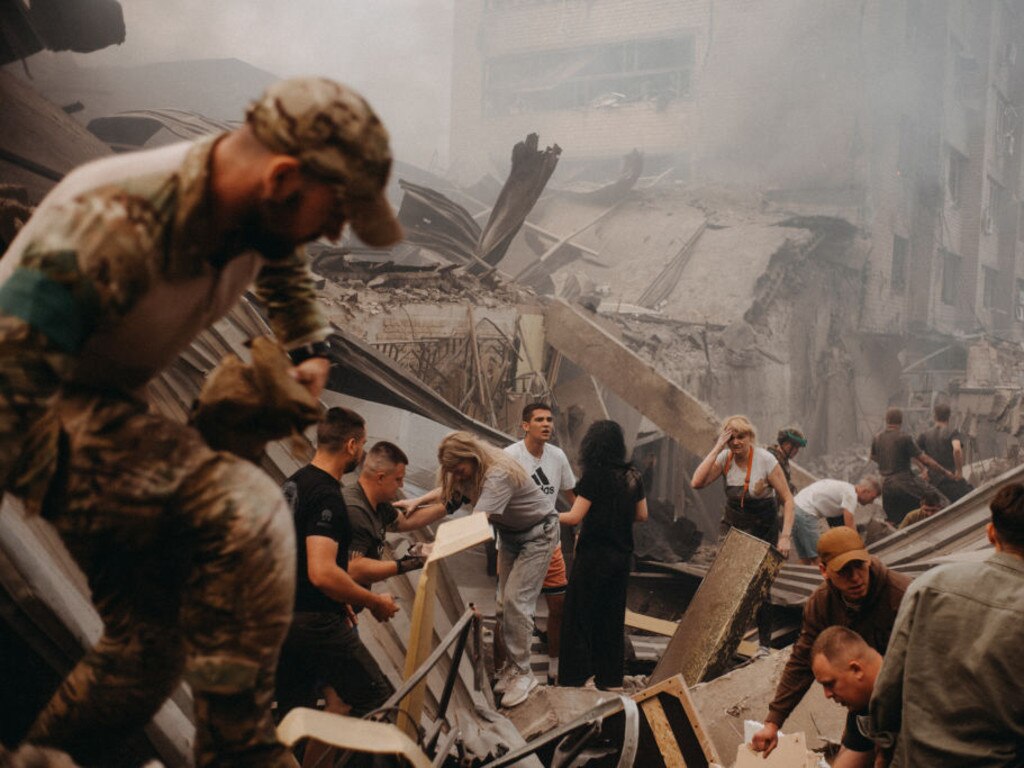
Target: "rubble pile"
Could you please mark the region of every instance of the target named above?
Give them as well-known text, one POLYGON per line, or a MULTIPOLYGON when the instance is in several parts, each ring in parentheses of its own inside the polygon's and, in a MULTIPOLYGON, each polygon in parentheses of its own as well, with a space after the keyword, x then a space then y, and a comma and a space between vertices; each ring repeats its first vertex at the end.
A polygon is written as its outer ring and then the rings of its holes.
POLYGON ((361 315, 373 315, 398 311, 404 305, 412 303, 435 304, 470 303, 479 307, 513 306, 537 301, 537 295, 531 288, 503 279, 495 273, 479 277, 459 268, 448 266, 410 271, 391 271, 384 265, 368 274, 360 270, 333 270, 318 273, 325 278, 320 294, 322 300, 336 310, 354 319, 361 315))

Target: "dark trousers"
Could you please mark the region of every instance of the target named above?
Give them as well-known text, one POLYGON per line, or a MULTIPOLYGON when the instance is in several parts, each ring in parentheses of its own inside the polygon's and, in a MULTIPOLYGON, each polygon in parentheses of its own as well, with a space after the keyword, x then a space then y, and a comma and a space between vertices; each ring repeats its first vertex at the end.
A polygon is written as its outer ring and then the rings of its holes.
MULTIPOLYGON (((778 545, 779 524, 777 511, 774 506, 763 505, 766 511, 752 512, 734 509, 727 504, 720 527, 720 544, 728 532, 729 528, 733 527, 758 538, 774 546, 778 545)), ((770 589, 764 600, 758 608, 755 617, 760 646, 771 647, 773 627, 770 589)))
POLYGON ((559 662, 559 685, 580 687, 592 674, 598 687, 607 688, 622 686, 624 667, 624 625, 631 554, 602 547, 590 547, 577 549, 565 599, 559 662))
POLYGON ((276 695, 279 719, 296 706, 315 707, 319 684, 329 684, 352 709, 351 716, 360 717, 381 706, 395 690, 355 631, 340 614, 328 613, 296 612, 282 650, 278 669, 276 695))

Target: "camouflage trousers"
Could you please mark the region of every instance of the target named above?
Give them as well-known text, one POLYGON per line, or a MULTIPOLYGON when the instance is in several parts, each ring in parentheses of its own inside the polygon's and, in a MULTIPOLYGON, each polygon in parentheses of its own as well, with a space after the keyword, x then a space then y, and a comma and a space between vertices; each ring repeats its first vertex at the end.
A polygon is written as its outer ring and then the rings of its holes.
MULTIPOLYGON (((43 510, 88 578, 94 603, 104 623, 104 635, 69 674, 29 731, 28 742, 61 748, 86 765, 113 765, 117 746, 149 721, 183 676, 192 687, 197 731, 195 749, 197 766, 292 766, 293 760, 277 739, 271 713, 277 657, 290 623, 294 590, 295 552, 293 523, 278 486, 255 465, 209 449, 195 431, 149 412, 145 403, 124 396, 64 388, 48 403, 43 363, 24 369, 33 356, 12 354, 0 320, 0 460, 7 462, 0 470, 17 486, 18 478, 32 473, 36 452, 55 444, 34 434, 48 418, 61 425, 60 460, 43 510), (36 390, 19 390, 16 385, 28 383, 36 390), (21 469, 12 476, 10 461, 21 469)), ((49 390, 56 393, 59 379, 54 371, 49 390)))

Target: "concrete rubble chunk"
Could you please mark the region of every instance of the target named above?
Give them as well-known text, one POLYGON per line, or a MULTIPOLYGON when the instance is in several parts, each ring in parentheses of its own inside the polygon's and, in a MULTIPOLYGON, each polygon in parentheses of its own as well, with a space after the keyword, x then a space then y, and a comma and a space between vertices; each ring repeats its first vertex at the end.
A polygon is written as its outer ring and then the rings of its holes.
MULTIPOLYGON (((744 741, 744 721, 764 718, 791 651, 791 647, 770 654, 733 670, 713 680, 691 687, 690 694, 694 705, 700 713, 706 731, 720 755, 732 755, 744 741)), ((785 731, 804 732, 808 748, 818 750, 839 742, 845 725, 846 709, 826 699, 819 685, 813 685, 786 721, 785 731)))
POLYGON ((729 531, 717 556, 682 619, 664 654, 651 677, 652 685, 680 672, 689 685, 693 685, 726 669, 753 618, 757 608, 768 593, 782 563, 781 555, 769 544, 734 528, 729 531))

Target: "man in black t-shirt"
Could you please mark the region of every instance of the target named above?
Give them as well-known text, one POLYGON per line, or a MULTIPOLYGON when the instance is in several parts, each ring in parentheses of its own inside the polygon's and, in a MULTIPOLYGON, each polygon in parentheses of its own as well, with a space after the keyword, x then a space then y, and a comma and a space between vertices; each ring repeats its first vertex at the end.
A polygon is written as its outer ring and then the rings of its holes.
POLYGON ((423 567, 426 555, 410 553, 397 560, 384 557, 385 534, 390 531, 402 532, 421 528, 443 517, 446 511, 444 505, 428 505, 402 514, 393 505, 401 494, 408 458, 398 446, 384 440, 377 443, 368 451, 357 483, 346 487, 342 491, 351 528, 351 536, 348 555, 350 576, 366 587, 390 577, 423 567))
POLYGON ((356 633, 349 605, 367 607, 378 621, 387 621, 399 610, 391 594, 376 595, 355 582, 345 569, 352 535, 347 512, 341 493, 340 478, 356 467, 361 459, 366 438, 365 422, 358 414, 343 408, 330 408, 317 430, 317 451, 311 463, 291 476, 282 489, 294 513, 297 547, 296 599, 293 621, 281 653, 277 679, 278 717, 282 717, 295 706, 315 706, 317 696, 316 685, 319 680, 331 686, 352 709, 353 716, 361 716, 380 706, 394 690, 356 633))
POLYGON ((882 497, 883 509, 889 522, 898 527, 907 513, 918 507, 921 496, 928 490, 934 490, 933 486, 921 479, 912 471, 911 462, 915 462, 933 471, 936 475, 952 477, 952 473, 946 470, 931 457, 920 449, 911 436, 902 431, 903 414, 900 408, 888 408, 885 417, 885 429, 873 438, 870 457, 877 465, 882 479, 882 497))
POLYGON ((964 461, 961 433, 949 425, 951 410, 948 404, 938 402, 933 409, 934 427, 919 434, 917 442, 920 449, 936 460, 952 477, 929 470, 929 480, 951 503, 973 490, 973 486, 963 478, 962 471, 964 461))
POLYGON ((816 681, 822 685, 825 696, 846 707, 848 714, 839 752, 833 764, 833 768, 868 768, 874 765, 878 751, 875 743, 866 732, 869 704, 877 676, 882 666, 883 657, 853 630, 839 626, 831 626, 819 634, 811 650, 812 670, 816 681))

